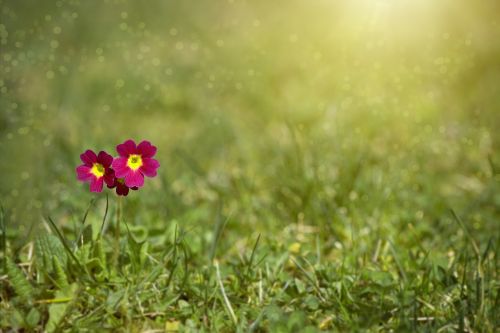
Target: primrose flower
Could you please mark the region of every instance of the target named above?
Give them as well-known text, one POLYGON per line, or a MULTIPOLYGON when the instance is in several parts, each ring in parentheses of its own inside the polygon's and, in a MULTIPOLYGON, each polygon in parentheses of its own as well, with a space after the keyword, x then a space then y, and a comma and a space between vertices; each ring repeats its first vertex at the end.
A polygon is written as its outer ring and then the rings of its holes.
POLYGON ((138 190, 138 187, 134 187, 130 188, 125 185, 124 180, 123 178, 118 178, 114 177, 114 182, 112 185, 108 185, 108 188, 116 188, 116 191, 117 195, 122 196, 127 196, 129 192, 129 189, 136 190, 138 190))
POLYGON ((114 159, 112 163, 112 168, 114 169, 116 178, 123 178, 125 185, 130 188, 136 187, 139 188, 144 185, 144 176, 151 177, 155 177, 157 174, 157 170, 160 165, 158 161, 152 158, 156 154, 157 148, 148 141, 142 141, 137 146, 133 140, 126 140, 123 144, 119 144, 116 148, 118 153, 120 156, 114 159))
POLYGON ((92 150, 87 150, 79 156, 84 163, 76 168, 78 180, 90 183, 90 192, 102 192, 103 183, 104 181, 108 185, 114 184, 114 172, 110 168, 113 161, 113 157, 105 152, 101 150, 97 156, 92 150))

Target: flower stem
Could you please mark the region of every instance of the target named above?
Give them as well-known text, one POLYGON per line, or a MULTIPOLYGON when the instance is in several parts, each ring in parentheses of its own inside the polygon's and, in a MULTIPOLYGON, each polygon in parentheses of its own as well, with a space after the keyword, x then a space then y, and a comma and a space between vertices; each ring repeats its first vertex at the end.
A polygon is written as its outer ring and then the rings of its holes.
POLYGON ((118 260, 120 251, 120 228, 122 216, 122 196, 118 196, 117 207, 116 215, 115 236, 115 247, 114 258, 114 262, 118 264, 118 260))

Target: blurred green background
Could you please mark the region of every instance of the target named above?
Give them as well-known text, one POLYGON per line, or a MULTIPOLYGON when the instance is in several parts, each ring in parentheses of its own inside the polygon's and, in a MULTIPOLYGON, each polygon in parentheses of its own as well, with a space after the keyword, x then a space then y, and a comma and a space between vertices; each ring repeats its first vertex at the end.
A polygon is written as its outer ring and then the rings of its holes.
POLYGON ((17 226, 21 240, 27 237, 29 229, 39 227, 42 215, 51 214, 62 223, 82 214, 93 194, 77 181, 74 170, 84 149, 115 151, 115 145, 129 138, 150 140, 158 146, 159 176, 126 198, 126 218, 139 224, 163 226, 167 220, 211 228, 216 218, 232 218, 227 228, 240 235, 257 230, 279 230, 293 223, 321 226, 343 241, 355 226, 361 236, 374 232, 404 241, 408 224, 415 225, 422 237, 447 237, 449 222, 439 221, 453 207, 482 238, 490 237, 498 216, 498 154, 500 115, 500 3, 496 1, 289 1, 193 1, 114 1, 5 1, 1 3, 0 43, 0 199, 9 216, 9 224, 17 226))

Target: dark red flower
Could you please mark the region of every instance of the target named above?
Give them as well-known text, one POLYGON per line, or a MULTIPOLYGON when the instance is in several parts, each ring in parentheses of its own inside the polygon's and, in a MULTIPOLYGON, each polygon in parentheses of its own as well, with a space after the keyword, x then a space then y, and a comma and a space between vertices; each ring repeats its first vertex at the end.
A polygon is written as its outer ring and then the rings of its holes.
POLYGON ((109 185, 114 183, 114 174, 110 167, 113 161, 113 157, 105 152, 101 150, 97 156, 92 150, 88 150, 79 156, 84 163, 76 168, 77 176, 78 180, 90 183, 90 192, 102 192, 103 182, 109 185))
POLYGON ((108 184, 108 188, 116 188, 116 191, 117 195, 122 196, 127 196, 129 192, 129 189, 136 190, 138 190, 138 187, 134 187, 130 188, 125 185, 124 180, 123 178, 118 178, 114 177, 114 182, 111 186, 109 185, 108 184))
POLYGON ((151 177, 156 177, 160 163, 152 157, 156 154, 157 148, 148 141, 143 141, 137 145, 133 140, 127 140, 122 144, 118 145, 116 149, 120 156, 114 159, 112 163, 112 168, 114 169, 116 178, 123 178, 126 186, 130 188, 136 187, 139 188, 144 185, 144 176, 151 177))

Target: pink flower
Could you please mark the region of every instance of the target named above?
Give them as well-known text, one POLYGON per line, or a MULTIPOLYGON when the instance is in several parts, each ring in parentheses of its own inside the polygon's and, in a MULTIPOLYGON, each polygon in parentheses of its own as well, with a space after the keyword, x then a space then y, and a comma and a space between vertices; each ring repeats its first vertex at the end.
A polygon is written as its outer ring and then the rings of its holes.
POLYGON ((144 185, 144 176, 151 177, 155 177, 157 174, 157 170, 160 165, 158 161, 152 158, 156 154, 157 148, 148 141, 143 141, 137 145, 133 140, 126 140, 123 144, 119 144, 116 148, 120 156, 114 159, 112 163, 112 168, 114 169, 116 178, 123 178, 126 186, 130 188, 136 187, 139 188, 144 185))
POLYGON ((76 168, 77 176, 78 180, 90 183, 90 192, 102 192, 103 182, 109 185, 114 183, 114 174, 110 167, 113 161, 113 157, 105 152, 101 150, 97 156, 92 150, 87 150, 79 156, 84 163, 76 168))

